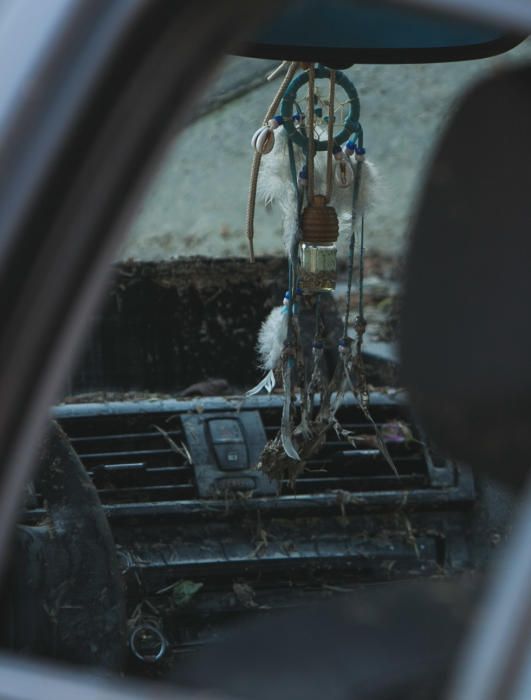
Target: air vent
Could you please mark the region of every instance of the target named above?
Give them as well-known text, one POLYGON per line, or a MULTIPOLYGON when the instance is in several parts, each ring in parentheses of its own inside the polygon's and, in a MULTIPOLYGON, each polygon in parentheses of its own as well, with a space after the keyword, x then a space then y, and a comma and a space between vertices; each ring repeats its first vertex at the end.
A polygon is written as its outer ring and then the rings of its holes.
MULTIPOLYGON (((378 448, 375 429, 357 405, 344 406, 337 414, 342 427, 352 435, 352 442, 337 435, 334 429, 328 432, 325 444, 319 452, 306 463, 306 469, 298 476, 294 486, 285 480, 282 485, 282 493, 315 494, 335 490, 354 492, 405 490, 430 486, 426 451, 415 428, 404 407, 390 404, 377 406, 371 409, 371 414, 386 445, 398 473, 398 478, 378 448)), ((271 439, 279 432, 281 413, 277 408, 264 409, 261 414, 265 426, 267 438, 271 439)))
POLYGON ((293 486, 286 480, 279 486, 255 470, 264 443, 278 434, 282 412, 282 397, 277 395, 253 397, 242 402, 214 397, 198 401, 156 400, 63 405, 54 409, 54 414, 66 431, 98 490, 103 504, 118 518, 141 513, 196 514, 201 507, 200 500, 210 499, 209 512, 226 512, 227 504, 243 510, 253 507, 253 495, 259 508, 286 512, 291 508, 336 507, 338 490, 360 495, 361 503, 401 503, 403 498, 424 503, 469 498, 474 487, 452 463, 433 460, 405 404, 383 393, 371 395, 371 414, 385 440, 397 472, 397 476, 378 448, 374 427, 366 417, 353 397, 348 397, 336 416, 344 429, 349 431, 351 440, 330 430, 325 445, 307 464, 293 486), (249 464, 244 470, 223 464, 216 450, 216 435, 209 429, 216 420, 238 420, 249 464), (217 485, 224 498, 210 491, 211 483, 217 485))
POLYGON ((138 503, 190 500, 197 497, 193 468, 182 445, 183 437, 179 416, 137 414, 116 416, 87 416, 60 421, 80 459, 93 480, 103 504, 138 503))

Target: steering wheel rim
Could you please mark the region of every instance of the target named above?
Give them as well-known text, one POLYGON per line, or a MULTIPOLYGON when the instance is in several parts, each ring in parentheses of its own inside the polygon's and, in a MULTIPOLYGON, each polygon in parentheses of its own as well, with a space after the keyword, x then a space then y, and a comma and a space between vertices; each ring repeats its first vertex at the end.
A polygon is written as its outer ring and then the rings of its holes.
POLYGON ((126 619, 125 596, 113 537, 95 487, 64 432, 55 421, 40 452, 38 486, 47 510, 46 520, 38 526, 18 526, 11 579, 6 598, 6 612, 9 620, 6 643, 15 648, 29 648, 35 653, 81 664, 95 665, 117 670, 121 668, 126 648, 126 619))

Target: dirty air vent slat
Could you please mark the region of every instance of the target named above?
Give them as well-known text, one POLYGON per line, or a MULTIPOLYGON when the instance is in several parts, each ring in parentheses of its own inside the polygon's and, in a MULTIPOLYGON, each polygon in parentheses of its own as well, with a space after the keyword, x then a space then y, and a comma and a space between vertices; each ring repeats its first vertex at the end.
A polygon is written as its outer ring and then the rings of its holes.
POLYGON ((400 489, 410 489, 424 484, 415 477, 402 477, 399 484, 395 477, 387 477, 377 476, 369 478, 310 478, 306 476, 297 480, 293 487, 288 480, 283 482, 283 493, 289 493, 293 492, 297 494, 319 493, 330 490, 338 490, 354 492, 379 491, 395 490, 400 489))
MULTIPOLYGON (((161 435, 160 431, 154 432, 153 430, 148 432, 136 432, 121 434, 116 434, 106 435, 106 438, 109 442, 123 440, 135 440, 149 438, 159 438, 161 435)), ((86 435, 84 436, 71 438, 72 443, 86 442, 87 443, 100 441, 102 436, 86 435)), ((183 436, 181 430, 168 430, 164 433, 172 438, 183 436)))
MULTIPOLYGON (((189 499, 194 496, 195 488, 191 483, 187 485, 173 486, 168 485, 164 486, 142 486, 142 493, 149 502, 189 499)), ((139 501, 139 489, 132 488, 112 489, 98 489, 98 491, 101 501, 106 504, 112 503, 129 502, 133 503, 139 501)))
MULTIPOLYGON (((398 473, 398 478, 379 450, 374 427, 363 415, 358 405, 352 405, 341 408, 338 417, 342 428, 350 434, 350 440, 342 439, 333 429, 327 433, 326 441, 320 451, 305 462, 305 468, 297 477, 294 484, 287 479, 282 484, 282 493, 311 494, 335 490, 342 490, 354 492, 371 491, 404 490, 430 486, 425 450, 405 407, 391 404, 373 407, 372 414, 379 432, 383 438, 398 473)), ((262 412, 267 438, 272 439, 278 434, 280 427, 280 410, 267 409, 262 412)))
POLYGON ((100 461, 111 458, 126 458, 152 456, 174 454, 176 451, 169 449, 160 449, 156 450, 142 450, 120 451, 112 451, 93 453, 82 452, 78 451, 79 456, 83 460, 100 461))
POLYGON ((430 490, 453 484, 453 471, 450 465, 433 466, 406 406, 380 394, 371 397, 371 413, 392 457, 398 476, 379 450, 374 427, 351 396, 336 416, 348 435, 330 430, 320 451, 307 460, 304 469, 291 484, 287 474, 282 484, 272 484, 271 493, 257 487, 258 475, 253 469, 259 458, 254 454, 245 473, 224 464, 215 449, 210 427, 215 420, 238 420, 246 449, 252 444, 259 452, 264 441, 278 434, 282 413, 282 396, 247 398, 244 408, 236 411, 234 403, 217 398, 204 400, 199 407, 195 401, 161 400, 154 408, 148 401, 59 407, 57 416, 95 484, 105 505, 158 504, 220 497, 200 491, 202 471, 207 470, 225 489, 256 490, 255 496, 274 500, 277 496, 329 495, 339 491, 374 493, 430 490), (188 463, 187 449, 193 453, 194 466, 188 463))
POLYGON ((182 449, 183 435, 178 418, 166 415, 133 414, 108 416, 83 416, 61 420, 62 426, 97 488, 101 501, 105 504, 163 502, 175 500, 189 500, 197 497, 193 468, 182 449), (166 425, 171 418, 171 426, 166 425))

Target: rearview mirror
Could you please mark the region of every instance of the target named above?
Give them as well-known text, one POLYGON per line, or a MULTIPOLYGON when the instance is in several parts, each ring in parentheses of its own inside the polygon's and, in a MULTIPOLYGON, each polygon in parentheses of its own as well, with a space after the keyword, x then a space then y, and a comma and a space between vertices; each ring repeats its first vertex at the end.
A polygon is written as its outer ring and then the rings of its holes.
POLYGON ((301 0, 289 9, 279 12, 268 26, 263 27, 257 36, 246 41, 238 52, 243 55, 262 58, 317 62, 336 68, 344 68, 356 63, 424 63, 476 59, 504 52, 516 46, 524 38, 505 34, 494 28, 464 20, 432 15, 417 10, 365 0, 301 0))

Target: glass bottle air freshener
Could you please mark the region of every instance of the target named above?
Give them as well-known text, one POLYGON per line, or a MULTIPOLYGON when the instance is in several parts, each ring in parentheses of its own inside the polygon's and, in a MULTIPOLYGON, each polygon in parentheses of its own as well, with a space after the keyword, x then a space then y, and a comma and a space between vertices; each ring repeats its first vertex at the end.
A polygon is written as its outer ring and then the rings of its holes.
POLYGON ((335 209, 327 205, 325 195, 315 195, 302 214, 302 240, 300 246, 300 272, 299 285, 304 293, 315 293, 335 290, 336 285, 337 273, 337 250, 336 243, 339 232, 338 218, 335 209))

